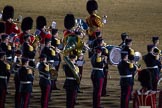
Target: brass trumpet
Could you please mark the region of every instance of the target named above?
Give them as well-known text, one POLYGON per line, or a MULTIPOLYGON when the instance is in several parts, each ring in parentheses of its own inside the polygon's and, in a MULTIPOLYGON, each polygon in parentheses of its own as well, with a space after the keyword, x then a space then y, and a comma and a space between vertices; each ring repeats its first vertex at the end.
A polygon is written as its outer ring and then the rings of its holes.
POLYGON ((15 23, 21 23, 22 21, 22 16, 20 15, 19 14, 18 18, 14 19, 12 19, 12 22, 15 23))

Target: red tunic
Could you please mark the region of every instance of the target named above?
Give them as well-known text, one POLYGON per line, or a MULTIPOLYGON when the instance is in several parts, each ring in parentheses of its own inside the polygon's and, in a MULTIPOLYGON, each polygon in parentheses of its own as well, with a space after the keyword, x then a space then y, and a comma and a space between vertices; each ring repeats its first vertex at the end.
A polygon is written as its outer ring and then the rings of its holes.
MULTIPOLYGON (((19 34, 19 37, 18 35, 20 42, 21 46, 24 42, 23 36, 27 33, 22 32, 24 33, 19 34)), ((30 39, 29 44, 32 45, 32 44, 35 40, 35 36, 31 35, 30 34, 30 39)))
POLYGON ((46 38, 49 39, 53 36, 49 33, 44 31, 41 31, 40 35, 41 41, 40 39, 40 44, 45 44, 45 40, 46 38))
POLYGON ((93 36, 94 37, 95 36, 95 32, 98 31, 100 31, 100 27, 104 26, 103 25, 101 19, 101 17, 95 14, 90 15, 86 20, 87 25, 88 23, 89 28, 87 32, 89 36, 93 36))
POLYGON ((7 21, 6 22, 6 34, 10 34, 9 35, 12 33, 19 34, 20 33, 20 29, 18 27, 16 23, 11 23, 7 21))

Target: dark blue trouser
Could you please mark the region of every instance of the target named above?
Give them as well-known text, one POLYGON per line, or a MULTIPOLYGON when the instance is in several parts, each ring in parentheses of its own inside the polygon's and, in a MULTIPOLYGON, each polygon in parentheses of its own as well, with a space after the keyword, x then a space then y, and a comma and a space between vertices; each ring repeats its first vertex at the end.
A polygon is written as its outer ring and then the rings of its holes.
POLYGON ((29 103, 30 99, 30 97, 31 93, 29 92, 21 92, 20 95, 20 108, 28 108, 29 103))
POLYGON ((100 103, 102 90, 103 86, 104 78, 92 78, 93 88, 93 108, 100 108, 100 103))
POLYGON ((104 71, 104 77, 105 75, 104 79, 102 91, 102 96, 105 96, 106 94, 107 81, 107 79, 108 71, 104 71))
POLYGON ((6 89, 4 88, 5 89, 0 89, 0 108, 5 108, 5 104, 6 94, 6 89))
POLYGON ((129 108, 129 103, 131 92, 131 85, 126 85, 128 86, 121 86, 121 97, 120 101, 121 99, 120 108, 129 108))
POLYGON ((76 100, 77 90, 73 89, 66 89, 66 108, 74 108, 75 102, 76 100))
POLYGON ((41 108, 48 108, 49 97, 51 89, 51 85, 47 85, 46 87, 40 87, 41 89, 41 108))

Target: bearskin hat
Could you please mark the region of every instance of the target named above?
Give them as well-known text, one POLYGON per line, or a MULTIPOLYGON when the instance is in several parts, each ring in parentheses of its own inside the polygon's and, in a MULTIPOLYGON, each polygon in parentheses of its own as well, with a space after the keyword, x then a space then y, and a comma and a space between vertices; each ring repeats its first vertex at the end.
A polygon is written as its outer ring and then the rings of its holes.
POLYGON ((0 33, 4 33, 6 29, 5 22, 1 21, 0 24, 0 33))
POLYGON ((94 0, 88 0, 86 7, 89 14, 91 14, 93 11, 98 9, 98 5, 96 1, 94 0))
POLYGON ((138 81, 140 82, 142 87, 147 87, 145 88, 151 89, 152 88, 151 81, 151 71, 147 69, 144 69, 140 71, 138 75, 138 81))
POLYGON ((74 27, 75 25, 75 18, 73 14, 67 14, 64 19, 64 26, 66 29, 70 29, 74 27))
POLYGON ((14 8, 12 6, 6 5, 8 6, 5 6, 3 10, 2 17, 3 21, 7 21, 9 18, 13 18, 14 16, 14 8))
POLYGON ((36 20, 36 27, 37 29, 41 29, 45 26, 47 25, 46 18, 43 16, 38 16, 36 20))
POLYGON ((21 26, 22 31, 24 31, 32 29, 33 23, 33 19, 31 17, 27 17, 23 19, 21 26))

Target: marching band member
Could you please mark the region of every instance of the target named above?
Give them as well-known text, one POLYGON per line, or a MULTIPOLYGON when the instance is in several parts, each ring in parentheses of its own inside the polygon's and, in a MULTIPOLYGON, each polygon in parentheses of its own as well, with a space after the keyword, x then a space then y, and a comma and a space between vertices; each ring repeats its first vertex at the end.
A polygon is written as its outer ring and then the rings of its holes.
POLYGON ((91 78, 93 85, 93 108, 103 108, 100 106, 100 102, 102 91, 104 79, 104 74, 103 70, 104 66, 104 55, 102 55, 102 49, 100 46, 96 48, 96 52, 94 54, 91 58, 91 63, 93 68, 92 69, 91 78))
POLYGON ((22 33, 19 35, 20 43, 22 46, 24 42, 24 35, 30 35, 29 38, 30 38, 29 43, 31 45, 33 45, 34 40, 35 42, 35 38, 32 34, 31 36, 31 32, 30 34, 33 24, 33 19, 30 17, 25 17, 22 21, 21 27, 22 33))
MULTIPOLYGON (((82 75, 84 60, 84 58, 82 52, 83 54, 83 48, 84 44, 81 39, 78 35, 79 33, 73 30, 75 29, 73 29, 75 25, 75 18, 73 14, 67 14, 64 19, 64 26, 66 30, 64 30, 64 51, 63 49, 64 54, 64 58, 67 57, 72 54, 72 55, 76 55, 78 59, 77 58, 77 62, 76 62, 79 67, 79 73, 81 73, 82 75)), ((81 93, 80 88, 78 85, 78 92, 81 93)), ((81 80, 81 77, 80 78, 81 80)))
MULTIPOLYGON (((66 88, 66 108, 74 108, 74 107, 76 100, 78 86, 78 82, 77 82, 75 77, 73 73, 73 71, 66 63, 65 65, 64 63, 63 68, 65 72, 66 78, 64 85, 65 90, 66 88)), ((77 59, 76 55, 69 55, 69 58, 72 64, 75 68, 76 69, 76 73, 79 73, 79 68, 78 68, 76 64, 75 66, 75 62, 77 59)))
POLYGON ((120 108, 129 108, 129 103, 131 94, 131 90, 133 82, 133 79, 132 70, 130 70, 134 68, 133 63, 129 63, 128 60, 128 52, 126 51, 122 51, 121 54, 121 59, 122 59, 118 65, 118 70, 120 75, 120 79, 121 93, 121 99, 120 108))
POLYGON ((119 48, 120 47, 123 49, 126 45, 126 39, 130 38, 129 37, 129 35, 128 34, 124 32, 124 33, 121 34, 122 43, 119 44, 119 48))
POLYGON ((6 5, 3 10, 2 16, 2 20, 6 22, 6 33, 9 35, 13 33, 18 34, 20 33, 20 29, 18 28, 17 24, 13 22, 14 14, 14 8, 12 6, 8 5, 6 5))
MULTIPOLYGON (((58 37, 58 29, 52 29, 52 36, 51 41, 51 45, 55 47, 55 49, 56 55, 55 53, 56 57, 55 55, 55 61, 53 66, 54 66, 57 72, 59 71, 59 69, 61 61, 61 56, 60 51, 61 53, 62 48, 58 47, 62 44, 59 42, 61 42, 59 38, 58 37)), ((52 88, 54 90, 59 90, 59 88, 57 88, 55 82, 52 88)))
POLYGON ((143 70, 139 72, 138 76, 138 80, 139 80, 142 87, 140 90, 136 90, 134 93, 133 106, 133 108, 138 108, 142 106, 145 107, 143 106, 147 106, 151 108, 156 108, 156 96, 157 92, 156 91, 152 91, 151 88, 151 82, 152 84, 151 79, 151 71, 147 69, 143 69, 143 70))
POLYGON ((50 31, 47 31, 46 24, 47 26, 46 18, 43 16, 38 16, 36 20, 36 30, 35 35, 39 37, 41 50, 42 50, 43 46, 44 48, 45 42, 46 37, 47 39, 51 39, 52 36, 51 35, 50 31))
POLYGON ((17 43, 18 36, 17 36, 21 31, 17 24, 17 22, 16 24, 13 20, 14 16, 14 8, 12 6, 8 5, 6 5, 3 10, 2 16, 2 20, 5 21, 6 29, 5 33, 9 35, 9 41, 10 45, 14 46, 12 47, 17 47, 14 45, 17 45, 18 41, 17 43))
MULTIPOLYGON (((134 80, 134 76, 137 69, 135 65, 137 65, 135 63, 135 59, 134 55, 135 55, 134 49, 131 48, 132 44, 132 39, 128 38, 126 39, 125 40, 125 47, 121 50, 123 51, 127 51, 128 53, 128 58, 129 62, 133 63, 133 67, 134 67, 132 70, 132 77, 133 81, 132 79, 133 83, 131 87, 131 95, 133 91, 134 80)), ((132 98, 132 94, 130 98, 131 100, 132 98)))
POLYGON ((28 108, 30 100, 30 96, 32 91, 33 82, 34 78, 33 75, 32 70, 27 67, 29 66, 28 63, 29 62, 27 58, 23 58, 21 59, 22 65, 19 70, 18 72, 20 81, 19 94, 20 92, 20 98, 19 103, 20 101, 19 105, 20 103, 19 107, 22 108, 28 108))
POLYGON ((9 76, 7 75, 11 73, 9 73, 10 67, 10 65, 4 62, 5 60, 4 55, 5 57, 5 52, 0 52, 0 86, 1 84, 0 89, 0 108, 5 108, 5 102, 7 90, 7 83, 6 83, 8 78, 7 77, 9 76))
POLYGON ((20 83, 18 71, 21 66, 21 60, 22 54, 21 50, 17 50, 15 53, 14 61, 12 62, 14 62, 13 66, 13 70, 12 71, 14 72, 14 76, 15 90, 15 108, 19 108, 18 105, 19 105, 20 95, 19 91, 20 83))
MULTIPOLYGON (((97 15, 98 5, 97 1, 93 0, 88 0, 87 3, 86 7, 88 12, 90 16, 86 18, 86 22, 89 27, 89 30, 88 28, 87 32, 89 39, 88 38, 89 44, 96 38, 96 31, 101 31, 101 28, 103 25, 101 17, 97 15)), ((94 54, 91 52, 89 52, 89 58, 94 54)))
POLYGON ((61 48, 60 50, 59 46, 61 43, 59 42, 61 42, 59 38, 58 37, 58 29, 52 29, 52 33, 51 44, 53 46, 56 48, 56 55, 58 64, 57 62, 55 67, 58 72, 59 70, 60 65, 61 61, 61 57, 60 52, 61 48))
POLYGON ((82 53, 82 51, 84 44, 80 38, 75 32, 73 29, 73 28, 75 25, 75 18, 73 14, 67 14, 64 19, 64 25, 66 29, 66 30, 63 31, 67 33, 64 33, 64 54, 65 56, 70 54, 74 54, 78 56, 78 55, 82 53))
POLYGON ((104 60, 103 58, 104 64, 103 70, 104 74, 104 82, 103 83, 102 94, 100 95, 105 96, 106 96, 106 93, 107 89, 106 91, 107 85, 107 77, 109 74, 108 68, 109 70, 108 61, 108 51, 105 47, 105 43, 103 39, 98 39, 98 46, 102 48, 102 55, 104 55, 104 60))
MULTIPOLYGON (((5 52, 7 62, 10 62, 12 61, 12 57, 13 51, 10 45, 9 44, 9 36, 7 34, 3 34, 1 37, 2 39, 2 43, 1 41, 0 46, 3 52, 5 52)), ((10 77, 10 70, 8 75, 7 73, 7 85, 9 83, 10 77)), ((10 64, 11 64, 12 63, 10 63, 10 64)), ((8 91, 7 92, 8 94, 8 91)))
POLYGON ((50 78, 51 79, 49 71, 49 64, 47 62, 47 56, 43 54, 41 56, 40 54, 39 60, 40 58, 40 63, 38 67, 39 73, 40 78, 39 83, 41 90, 41 108, 48 108, 49 96, 50 96, 51 86, 51 82, 50 78))
POLYGON ((35 60, 34 57, 35 59, 35 54, 36 52, 33 47, 34 46, 30 45, 29 41, 30 43, 30 34, 26 34, 22 37, 24 38, 24 42, 22 46, 22 57, 30 59, 29 60, 29 66, 35 67, 35 60))
POLYGON ((161 70, 161 63, 159 62, 159 58, 156 57, 159 55, 159 50, 155 47, 153 46, 155 45, 147 45, 147 49, 148 53, 143 57, 145 63, 147 67, 147 69, 149 69, 150 70, 152 75, 150 76, 152 76, 152 80, 150 81, 152 81, 151 86, 152 84, 152 88, 150 89, 154 90, 157 90, 157 84, 159 77, 159 72, 160 74, 159 70, 161 70))
MULTIPOLYGON (((45 54, 47 57, 47 61, 51 66, 52 68, 56 70, 56 67, 54 65, 56 60, 57 62, 58 60, 56 56, 56 52, 54 47, 52 46, 51 45, 51 39, 46 38, 45 41, 45 45, 41 52, 41 54, 45 54)), ((56 85, 56 79, 51 78, 51 90, 59 90, 56 85)), ((52 72, 51 75, 52 77, 52 72)))
POLYGON ((97 47, 101 47, 102 49, 102 55, 104 55, 105 56, 104 61, 104 66, 103 70, 104 74, 104 79, 102 91, 102 96, 106 96, 107 81, 107 77, 109 73, 108 72, 108 51, 105 47, 105 43, 103 38, 102 40, 102 35, 100 31, 97 31, 96 34, 97 38, 91 43, 93 43, 92 46, 93 44, 92 48, 94 49, 92 49, 95 53, 95 48, 97 47))

